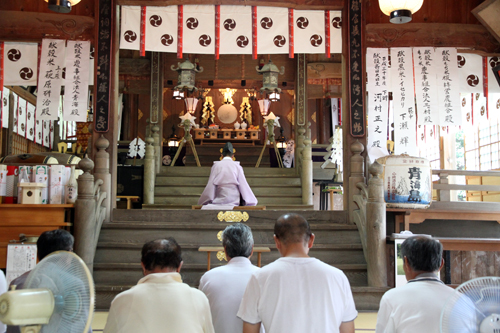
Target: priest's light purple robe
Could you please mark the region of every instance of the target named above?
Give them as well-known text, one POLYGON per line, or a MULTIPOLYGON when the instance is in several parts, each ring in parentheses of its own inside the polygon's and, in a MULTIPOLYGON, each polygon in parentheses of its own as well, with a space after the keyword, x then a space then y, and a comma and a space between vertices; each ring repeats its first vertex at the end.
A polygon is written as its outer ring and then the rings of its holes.
POLYGON ((225 157, 220 161, 214 162, 208 182, 198 202, 199 205, 205 205, 209 204, 218 205, 225 205, 240 206, 240 194, 246 206, 255 206, 258 202, 246 180, 243 170, 239 163, 234 161, 229 157, 225 157))

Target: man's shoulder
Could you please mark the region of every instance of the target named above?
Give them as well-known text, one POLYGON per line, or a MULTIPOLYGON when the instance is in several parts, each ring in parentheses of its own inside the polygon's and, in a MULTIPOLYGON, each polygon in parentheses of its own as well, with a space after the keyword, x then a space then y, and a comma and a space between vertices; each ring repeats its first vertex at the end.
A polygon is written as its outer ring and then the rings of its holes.
POLYGON ((454 289, 444 284, 437 282, 432 282, 430 284, 423 282, 409 282, 402 286, 388 290, 383 296, 384 300, 394 299, 398 300, 414 295, 421 294, 425 290, 431 290, 432 287, 432 292, 437 298, 441 298, 443 294, 453 293, 454 289))

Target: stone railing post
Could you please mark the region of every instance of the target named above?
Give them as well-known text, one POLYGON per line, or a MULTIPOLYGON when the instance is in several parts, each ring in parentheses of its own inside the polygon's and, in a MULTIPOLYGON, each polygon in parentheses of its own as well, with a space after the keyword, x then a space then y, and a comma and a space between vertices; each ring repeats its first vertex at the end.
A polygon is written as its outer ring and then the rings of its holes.
POLYGON ((145 141, 146 141, 144 169, 144 186, 143 191, 144 195, 144 199, 143 203, 149 205, 154 204, 154 197, 155 175, 155 155, 153 143, 154 143, 154 139, 151 137, 147 137, 145 141))
POLYGON ((95 146, 98 150, 95 156, 95 166, 94 175, 95 179, 101 179, 103 182, 102 187, 102 191, 107 192, 108 199, 104 202, 106 210, 105 217, 105 221, 110 222, 111 201, 111 175, 109 171, 109 153, 105 151, 109 146, 109 142, 102 134, 96 141, 95 146))
POLYGON ((312 149, 311 142, 310 138, 305 138, 303 142, 304 142, 304 147, 302 150, 301 176, 302 192, 302 204, 307 205, 313 205, 313 172, 312 153, 312 149))
POLYGON ((300 126, 297 131, 298 133, 296 147, 295 155, 296 157, 296 167, 300 175, 302 164, 302 151, 304 148, 304 142, 306 129, 302 126, 300 126))
MULTIPOLYGON (((449 202, 451 200, 450 197, 450 190, 448 189, 442 189, 438 191, 438 201, 445 201, 449 202)), ((439 183, 440 184, 444 184, 448 185, 449 183, 448 174, 444 173, 439 173, 439 178, 440 176, 439 183)))
POLYGON ((357 140, 350 147, 352 154, 350 162, 351 173, 349 177, 349 197, 348 201, 349 217, 350 224, 354 224, 354 212, 358 207, 354 200, 354 196, 360 194, 360 190, 357 186, 358 182, 366 183, 364 168, 364 158, 360 155, 364 150, 363 144, 357 140))
POLYGON ((75 209, 74 238, 75 236, 74 251, 75 253, 82 258, 92 272, 95 249, 91 244, 93 239, 94 231, 94 226, 96 208, 96 204, 94 188, 94 176, 90 173, 94 167, 93 161, 86 157, 79 162, 79 167, 84 173, 78 177, 78 196, 74 205, 75 209))
POLYGON ((367 249, 366 253, 367 265, 368 285, 372 287, 387 287, 387 272, 386 249, 386 206, 384 198, 384 187, 383 180, 380 176, 383 171, 383 166, 376 161, 369 167, 369 171, 372 176, 368 183, 368 198, 366 206, 366 245, 367 249))
POLYGON ((160 173, 161 168, 162 154, 160 150, 161 148, 161 144, 159 132, 160 128, 157 124, 153 125, 151 130, 152 132, 152 136, 154 141, 153 146, 154 144, 154 151, 155 157, 154 155, 155 163, 155 171, 156 173, 160 173))

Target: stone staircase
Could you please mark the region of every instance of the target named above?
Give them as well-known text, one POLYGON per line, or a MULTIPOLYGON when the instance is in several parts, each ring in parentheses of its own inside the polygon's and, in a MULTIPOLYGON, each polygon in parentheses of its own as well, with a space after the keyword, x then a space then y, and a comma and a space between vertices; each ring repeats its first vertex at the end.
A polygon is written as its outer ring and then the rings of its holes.
MULTIPOLYGON (((181 273, 183 281, 197 288, 201 276, 206 271, 207 259, 206 253, 197 251, 200 246, 221 246, 217 236, 218 232, 224 229, 229 223, 218 219, 218 211, 186 210, 113 210, 113 222, 104 223, 100 235, 94 262, 94 279, 97 294, 96 309, 106 311, 116 294, 133 286, 142 276, 140 265, 140 250, 146 241, 164 237, 173 237, 181 244, 184 263, 181 273)), ((362 247, 357 227, 346 222, 347 212, 329 211, 295 210, 308 220, 316 237, 314 246, 309 254, 344 271, 350 281, 358 310, 370 310, 377 309, 381 297, 387 288, 367 288, 366 262, 363 255, 362 247)), ((275 210, 254 211, 248 210, 249 219, 245 223, 251 227, 254 235, 255 246, 266 246, 271 248, 271 253, 262 253, 262 264, 265 265, 280 257, 273 240, 273 229, 276 219, 286 211, 275 210)), ((212 268, 224 264, 212 255, 211 260, 212 268)), ((252 262, 256 264, 257 256, 253 255, 252 262)))
MULTIPOLYGON (((244 167, 255 167, 257 161, 262 149, 262 145, 257 145, 253 146, 248 144, 233 143, 233 147, 236 151, 234 156, 239 163, 244 167)), ((224 146, 225 142, 223 140, 217 144, 210 143, 201 145, 196 145, 196 149, 200 162, 201 166, 211 166, 214 160, 218 160, 221 155, 220 149, 224 146)), ((196 162, 191 148, 188 144, 186 148, 186 166, 196 166, 196 162)), ((270 154, 269 149, 272 146, 268 145, 262 157, 260 165, 262 167, 270 167, 270 154)))
MULTIPOLYGON (((143 209, 191 209, 191 205, 197 205, 199 198, 207 184, 210 173, 211 166, 195 167, 168 167, 162 166, 161 173, 156 176, 154 205, 143 205, 143 209)), ((266 168, 244 167, 245 176, 249 184, 258 200, 258 204, 266 206, 269 209, 312 209, 313 207, 309 205, 302 205, 302 196, 301 181, 295 168, 266 168)))

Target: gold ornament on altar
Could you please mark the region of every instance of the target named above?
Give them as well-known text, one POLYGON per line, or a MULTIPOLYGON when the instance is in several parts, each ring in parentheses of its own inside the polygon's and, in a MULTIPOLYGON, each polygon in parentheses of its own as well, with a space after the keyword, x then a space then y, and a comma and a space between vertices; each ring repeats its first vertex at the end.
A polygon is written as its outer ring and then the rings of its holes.
POLYGON ((217 235, 217 239, 222 242, 222 238, 223 230, 222 230, 218 232, 217 235))
POLYGON ((227 88, 225 89, 219 89, 219 90, 222 94, 224 96, 224 100, 223 103, 226 104, 234 104, 234 99, 233 101, 232 96, 236 93, 237 89, 231 89, 227 88))
POLYGON ((246 121, 249 126, 252 125, 252 108, 250 103, 249 102, 249 97, 243 97, 242 102, 240 106, 240 120, 243 121, 247 120, 246 121))
POLYGON ((220 261, 227 261, 227 259, 224 251, 218 251, 217 254, 217 259, 220 261))
POLYGON ((242 222, 240 221, 246 222, 249 218, 249 216, 247 212, 235 211, 228 211, 224 212, 220 211, 217 216, 217 217, 219 221, 232 222, 242 222))
POLYGON ((214 122, 215 118, 215 113, 213 101, 211 96, 206 96, 206 99, 202 109, 201 124, 205 125, 207 124, 209 119, 211 118, 212 123, 214 122))

